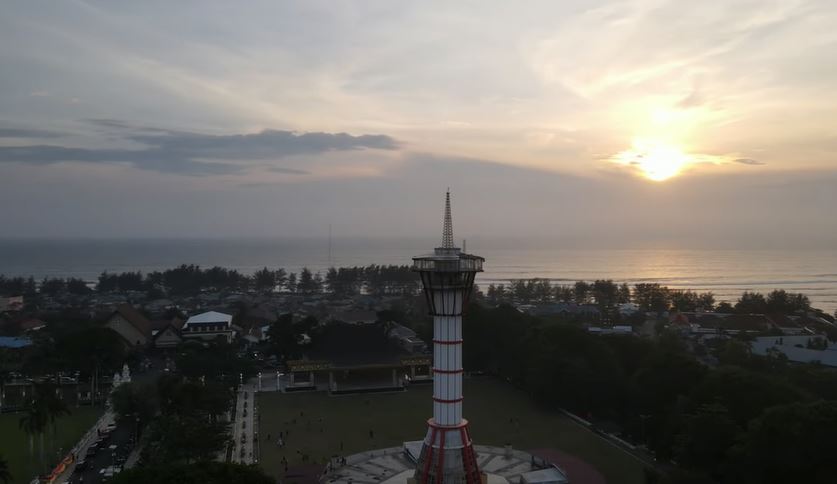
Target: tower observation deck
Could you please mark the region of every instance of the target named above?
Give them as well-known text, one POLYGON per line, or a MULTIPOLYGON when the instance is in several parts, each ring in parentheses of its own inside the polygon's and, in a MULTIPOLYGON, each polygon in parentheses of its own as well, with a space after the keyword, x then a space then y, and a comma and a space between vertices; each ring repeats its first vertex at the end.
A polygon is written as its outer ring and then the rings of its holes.
POLYGON ((462 363, 462 314, 473 289, 473 284, 476 273, 481 272, 484 259, 478 256, 464 253, 454 245, 449 191, 446 195, 442 246, 435 248, 433 253, 413 258, 413 270, 419 273, 434 326, 433 353, 433 417, 428 420, 428 429, 415 473, 416 482, 422 484, 476 484, 480 482, 480 475, 468 427, 468 421, 463 418, 462 363))

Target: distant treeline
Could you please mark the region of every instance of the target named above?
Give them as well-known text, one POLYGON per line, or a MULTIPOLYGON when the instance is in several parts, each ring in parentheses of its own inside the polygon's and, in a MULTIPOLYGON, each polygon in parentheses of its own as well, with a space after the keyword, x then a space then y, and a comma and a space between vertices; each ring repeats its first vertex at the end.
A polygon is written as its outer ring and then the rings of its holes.
MULTIPOLYGON (((144 274, 138 271, 117 273, 103 272, 98 278, 94 291, 105 292, 143 291, 154 297, 188 295, 208 291, 272 292, 277 291, 295 294, 316 294, 327 293, 345 296, 364 294, 381 295, 397 295, 416 294, 421 288, 419 277, 406 265, 376 265, 330 268, 324 274, 304 268, 297 274, 281 268, 275 269, 264 268, 250 275, 222 267, 203 268, 184 264, 172 269, 144 274)), ((805 294, 776 290, 765 295, 755 292, 746 292, 734 303, 723 301, 716 303, 714 293, 674 289, 656 283, 618 284, 611 280, 578 281, 571 285, 555 284, 546 279, 518 279, 505 284, 489 284, 483 296, 488 303, 545 304, 558 302, 581 304, 595 304, 605 313, 613 313, 620 304, 634 302, 642 311, 692 311, 701 310, 725 313, 759 314, 770 313, 790 314, 800 310, 811 310, 809 298, 805 294)), ((93 291, 84 280, 76 278, 45 278, 38 283, 33 277, 5 277, 0 274, 0 295, 33 295, 86 294, 93 291)))
POLYGON ((611 280, 597 280, 593 282, 578 281, 571 285, 554 285, 547 279, 512 280, 509 285, 489 285, 485 294, 486 300, 491 304, 510 303, 527 304, 534 303, 545 304, 559 302, 581 304, 595 304, 604 312, 611 312, 620 304, 634 302, 642 311, 692 311, 701 310, 728 313, 756 314, 773 313, 789 314, 801 310, 811 310, 810 301, 806 295, 799 293, 790 293, 784 290, 775 290, 765 295, 755 292, 744 292, 734 305, 729 302, 723 301, 717 304, 713 292, 697 292, 689 290, 670 289, 657 283, 642 283, 634 285, 632 289, 627 283, 617 284, 611 280))
MULTIPOLYGON (((206 291, 247 291, 268 292, 279 291, 297 294, 317 294, 327 292, 340 295, 375 294, 416 294, 421 288, 418 276, 406 265, 371 265, 359 267, 330 268, 323 274, 304 268, 297 274, 280 268, 274 270, 266 267, 251 275, 243 274, 237 270, 220 267, 202 268, 197 265, 184 265, 171 269, 143 274, 139 271, 118 273, 102 272, 95 286, 95 291, 103 293, 114 292, 139 291, 160 297, 167 295, 188 295, 206 291)), ((0 294, 11 295, 31 295, 86 294, 93 291, 84 280, 75 278, 45 278, 39 283, 33 278, 0 276, 0 294)))

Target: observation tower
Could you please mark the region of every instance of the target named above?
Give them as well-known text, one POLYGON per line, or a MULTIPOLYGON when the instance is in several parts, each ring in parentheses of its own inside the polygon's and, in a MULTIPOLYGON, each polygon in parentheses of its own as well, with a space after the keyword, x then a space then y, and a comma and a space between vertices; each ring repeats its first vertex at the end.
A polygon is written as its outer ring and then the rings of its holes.
POLYGON ((414 257, 413 270, 420 274, 427 302, 434 326, 433 391, 433 417, 428 420, 428 428, 414 475, 417 484, 477 484, 482 481, 468 427, 468 421, 463 418, 462 313, 471 294, 476 273, 481 272, 484 258, 462 252, 460 248, 454 246, 449 190, 446 195, 442 244, 431 254, 414 257))

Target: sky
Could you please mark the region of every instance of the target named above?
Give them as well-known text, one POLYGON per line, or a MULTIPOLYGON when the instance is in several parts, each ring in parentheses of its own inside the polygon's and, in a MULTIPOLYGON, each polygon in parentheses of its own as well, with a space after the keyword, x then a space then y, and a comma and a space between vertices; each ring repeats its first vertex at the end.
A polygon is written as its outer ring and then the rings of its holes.
POLYGON ((0 200, 4 216, 0 237, 325 237, 329 224, 339 237, 423 236, 440 230, 444 191, 451 188, 457 237, 534 238, 584 246, 837 247, 837 98, 837 4, 831 0, 687 2, 677 0, 505 2, 279 1, 145 1, 141 2, 9 0, 0 17, 0 200))

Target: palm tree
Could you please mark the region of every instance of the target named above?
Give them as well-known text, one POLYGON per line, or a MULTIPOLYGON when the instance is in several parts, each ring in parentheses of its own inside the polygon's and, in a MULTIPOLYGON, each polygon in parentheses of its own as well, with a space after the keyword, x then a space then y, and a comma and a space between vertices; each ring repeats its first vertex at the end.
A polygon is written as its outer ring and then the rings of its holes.
POLYGON ((63 399, 57 397, 57 393, 59 389, 51 385, 46 385, 45 392, 43 398, 44 405, 46 409, 47 418, 51 427, 50 446, 50 453, 55 449, 56 425, 56 421, 59 417, 69 415, 71 412, 63 399))
POLYGON ((28 434, 29 438, 29 450, 30 458, 34 458, 34 438, 36 434, 42 435, 48 419, 44 407, 33 401, 28 404, 24 413, 19 420, 19 428, 28 434))
POLYGON ((40 430, 40 450, 42 463, 45 472, 47 463, 44 457, 44 431, 48 423, 52 431, 50 439, 50 453, 54 448, 54 443, 56 431, 56 420, 63 415, 69 415, 70 412, 65 402, 57 396, 58 387, 50 382, 43 382, 36 385, 34 391, 35 402, 34 405, 38 408, 38 412, 43 420, 43 426, 40 430))
POLYGON ((9 467, 8 463, 2 455, 0 455, 0 482, 3 482, 4 484, 8 484, 12 482, 12 476, 9 467))

